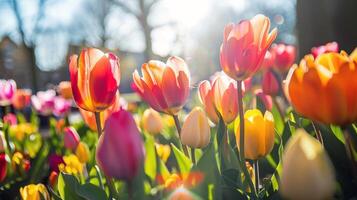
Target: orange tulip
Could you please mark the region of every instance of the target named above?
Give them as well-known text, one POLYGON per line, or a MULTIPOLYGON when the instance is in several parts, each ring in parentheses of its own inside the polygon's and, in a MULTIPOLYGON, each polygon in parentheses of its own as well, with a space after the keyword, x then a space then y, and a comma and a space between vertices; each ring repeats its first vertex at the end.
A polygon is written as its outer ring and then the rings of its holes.
POLYGON ((31 101, 31 97, 32 93, 31 90, 27 89, 17 89, 12 100, 12 103, 15 109, 20 110, 24 108, 29 105, 30 105, 31 101))
MULTIPOLYGON (((115 112, 119 110, 122 106, 119 95, 119 93, 117 92, 115 100, 113 104, 109 108, 102 112, 100 112, 101 127, 103 128, 106 120, 110 115, 110 114, 115 112)), ((80 108, 79 110, 84 121, 91 130, 96 131, 97 131, 97 129, 95 115, 93 112, 87 111, 80 108)))
POLYGON ((70 58, 69 68, 71 81, 72 91, 74 99, 79 107, 85 110, 93 112, 99 112, 104 110, 114 103, 116 93, 117 93, 120 80, 119 58, 110 52, 105 54, 101 51, 94 48, 89 48, 87 49, 83 49, 78 59, 78 55, 72 55, 70 58))
POLYGON ((316 59, 311 55, 307 55, 301 61, 299 66, 295 65, 290 70, 286 81, 287 85, 288 95, 292 105, 298 113, 313 120, 328 124, 344 125, 357 121, 357 49, 353 52, 349 58, 345 52, 337 53, 327 53, 319 55, 316 59))
POLYGON ((222 69, 227 75, 236 80, 244 80, 247 78, 252 76, 261 66, 267 50, 277 36, 277 29, 274 29, 272 32, 268 33, 270 26, 270 19, 263 15, 257 15, 250 20, 244 20, 237 24, 232 23, 227 25, 224 30, 224 39, 220 49, 220 61, 222 69))
POLYGON ((154 110, 168 114, 175 114, 182 108, 186 101, 189 95, 190 75, 187 65, 183 59, 174 56, 169 58, 166 63, 166 64, 160 61, 150 61, 142 65, 142 76, 141 78, 137 70, 133 73, 133 77, 135 85, 136 90, 143 100, 147 102, 154 110))
POLYGON ((68 99, 72 99, 73 95, 72 93, 71 82, 69 81, 64 81, 60 82, 57 89, 58 89, 58 92, 63 98, 68 99))
POLYGON ((237 86, 234 80, 230 78, 223 73, 221 73, 215 77, 211 83, 208 81, 204 81, 200 83, 198 92, 200 101, 204 104, 204 107, 207 114, 211 121, 217 124, 219 121, 219 114, 223 118, 224 122, 228 124, 233 121, 236 117, 238 113, 238 105, 237 86))

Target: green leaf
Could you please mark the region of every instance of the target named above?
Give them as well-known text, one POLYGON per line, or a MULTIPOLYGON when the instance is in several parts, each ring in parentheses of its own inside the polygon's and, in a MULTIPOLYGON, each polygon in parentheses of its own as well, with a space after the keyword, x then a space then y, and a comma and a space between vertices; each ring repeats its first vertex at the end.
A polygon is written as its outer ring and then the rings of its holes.
POLYGON ((62 199, 66 200, 79 199, 83 199, 76 194, 76 188, 79 187, 79 183, 77 179, 74 176, 62 173, 59 174, 58 179, 57 188, 62 199))
POLYGON ((337 139, 343 143, 344 145, 345 143, 345 141, 342 129, 338 126, 332 125, 330 125, 330 128, 333 133, 337 139))
POLYGON ((274 105, 272 109, 272 112, 274 119, 275 128, 277 132, 280 136, 282 136, 284 129, 284 121, 280 115, 279 111, 275 105, 274 105))
POLYGON ((146 139, 145 144, 146 156, 144 168, 145 172, 145 174, 151 178, 151 180, 155 180, 156 176, 157 169, 157 161, 155 149, 154 138, 150 135, 145 135, 146 139))
POLYGON ((171 143, 171 146, 173 151, 181 173, 187 173, 189 172, 192 165, 192 163, 190 159, 184 155, 184 153, 179 150, 175 145, 171 143))
POLYGON ((86 184, 80 186, 76 191, 78 195, 86 199, 86 200, 90 200, 107 199, 107 197, 105 191, 101 189, 101 188, 94 185, 90 183, 86 183, 86 184))

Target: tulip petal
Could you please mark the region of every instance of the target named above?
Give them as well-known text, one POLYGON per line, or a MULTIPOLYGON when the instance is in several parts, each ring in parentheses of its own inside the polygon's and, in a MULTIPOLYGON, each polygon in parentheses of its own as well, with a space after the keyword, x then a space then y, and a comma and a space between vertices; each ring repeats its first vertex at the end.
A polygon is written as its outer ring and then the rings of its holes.
POLYGON ((170 67, 167 67, 164 72, 163 74, 162 85, 162 91, 166 101, 168 105, 168 107, 171 107, 182 106, 183 102, 186 100, 187 96, 187 89, 183 87, 187 87, 188 83, 188 79, 186 75, 184 73, 180 73, 178 78, 176 78, 174 70, 170 67), (178 83, 178 79, 181 83, 179 86, 178 83))

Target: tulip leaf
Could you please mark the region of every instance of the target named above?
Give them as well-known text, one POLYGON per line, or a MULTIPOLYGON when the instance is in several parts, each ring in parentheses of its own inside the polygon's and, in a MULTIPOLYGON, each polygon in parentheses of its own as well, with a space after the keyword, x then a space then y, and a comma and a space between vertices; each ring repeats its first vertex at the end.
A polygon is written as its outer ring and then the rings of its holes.
POLYGON ((158 161, 160 162, 159 169, 160 177, 162 177, 165 181, 168 177, 169 179, 170 173, 167 168, 163 161, 162 160, 158 161))
POLYGON ((343 143, 344 145, 345 143, 345 141, 344 136, 342 130, 339 126, 331 125, 330 124, 330 128, 333 133, 337 139, 343 143))
POLYGON ((87 183, 78 187, 76 191, 78 195, 86 199, 87 200, 94 200, 103 199, 107 199, 107 197, 105 191, 101 189, 101 188, 94 185, 90 183, 87 183))
POLYGON ((181 173, 187 173, 189 172, 192 165, 192 163, 190 159, 184 155, 184 153, 179 150, 175 145, 171 143, 171 146, 173 151, 181 173))
POLYGON ((284 129, 284 120, 280 114, 278 109, 275 105, 272 107, 272 111, 271 111, 273 115, 275 124, 275 128, 277 132, 280 136, 282 136, 284 129))
POLYGON ((145 172, 145 174, 151 178, 151 180, 155 180, 156 176, 157 166, 157 160, 155 150, 154 138, 150 135, 144 135, 146 136, 145 147, 146 156, 144 168, 145 172))
POLYGON ((79 186, 79 182, 78 181, 74 176, 67 174, 61 173, 58 177, 58 181, 57 186, 59 193, 62 199, 66 200, 69 199, 83 199, 76 194, 76 190, 79 186))

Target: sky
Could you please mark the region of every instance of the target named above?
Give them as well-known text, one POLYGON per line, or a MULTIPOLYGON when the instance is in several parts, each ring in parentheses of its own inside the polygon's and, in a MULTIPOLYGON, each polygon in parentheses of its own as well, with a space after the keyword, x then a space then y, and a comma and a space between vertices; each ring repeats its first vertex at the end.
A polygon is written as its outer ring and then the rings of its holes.
MULTIPOLYGON (((36 26, 35 22, 38 20, 38 7, 40 0, 18 0, 21 17, 23 20, 25 31, 25 42, 36 44, 37 65, 44 71, 49 71, 57 68, 62 65, 67 54, 68 44, 79 44, 84 41, 89 46, 99 46, 102 32, 98 15, 101 15, 101 9, 103 5, 102 0, 44 0, 44 12, 37 25, 38 31, 36 35, 32 34, 36 26)), ((243 13, 248 8, 250 0, 163 0, 153 8, 153 11, 149 18, 150 24, 164 24, 168 22, 175 22, 175 26, 164 26, 152 32, 153 46, 153 50, 157 55, 165 56, 169 54, 182 53, 183 49, 182 44, 177 44, 177 35, 185 39, 185 47, 191 47, 195 42, 196 38, 193 37, 193 33, 210 24, 210 20, 215 14, 215 6, 222 5, 233 10, 238 13, 243 13)), ((132 16, 125 13, 113 6, 105 19, 106 30, 106 34, 109 39, 105 45, 111 49, 119 48, 123 50, 135 52, 142 52, 145 46, 142 34, 137 20, 132 16)), ((0 0, 0 39, 7 34, 14 42, 21 43, 21 38, 17 26, 17 20, 12 8, 14 0, 0 0)), ((283 0, 271 0, 267 6, 279 6, 283 9, 295 10, 291 3, 281 6, 283 0)), ((135 8, 134 0, 128 0, 128 6, 135 8)), ((291 35, 287 35, 285 39, 295 42, 291 35)))

